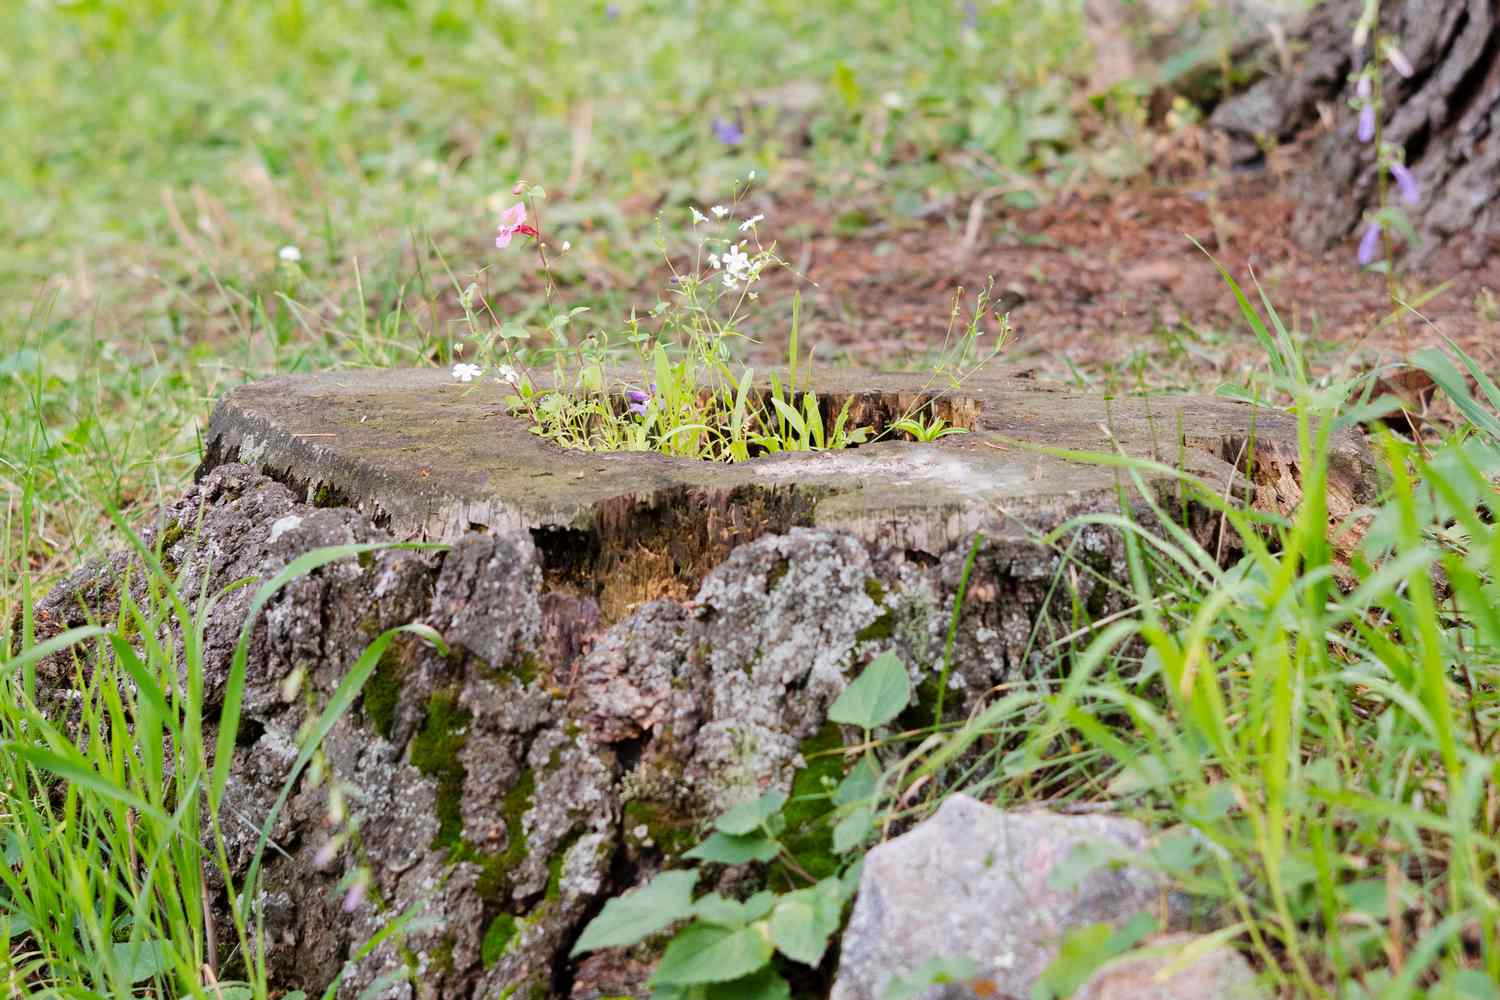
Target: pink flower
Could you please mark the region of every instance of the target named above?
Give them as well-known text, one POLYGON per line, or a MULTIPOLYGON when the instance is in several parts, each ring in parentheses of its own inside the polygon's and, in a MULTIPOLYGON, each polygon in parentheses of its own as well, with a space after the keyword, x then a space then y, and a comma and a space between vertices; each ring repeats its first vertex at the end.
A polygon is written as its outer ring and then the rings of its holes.
POLYGON ((523 203, 518 203, 502 215, 495 242, 496 248, 504 248, 508 247, 514 235, 518 233, 537 239, 539 235, 536 229, 525 223, 526 217, 526 210, 523 203))

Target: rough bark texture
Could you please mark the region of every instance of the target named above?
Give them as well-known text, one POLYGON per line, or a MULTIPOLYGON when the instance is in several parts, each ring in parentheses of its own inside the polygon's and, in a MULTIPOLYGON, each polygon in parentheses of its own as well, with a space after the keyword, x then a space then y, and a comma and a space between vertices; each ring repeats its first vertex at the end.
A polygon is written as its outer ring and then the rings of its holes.
MULTIPOLYGON (((858 669, 886 649, 900 652, 929 711, 966 546, 933 556, 826 530, 795 528, 742 544, 704 578, 691 600, 646 601, 604 630, 590 600, 549 587, 530 531, 464 532, 443 552, 390 551, 332 563, 287 585, 254 626, 243 718, 228 798, 229 854, 237 877, 246 873, 258 829, 291 770, 301 725, 322 706, 370 638, 395 625, 424 620, 452 644, 448 657, 414 640, 392 647, 356 705, 326 740, 323 780, 302 778, 277 824, 257 900, 265 919, 276 985, 317 993, 342 972, 341 997, 353 997, 383 974, 406 967, 410 979, 379 994, 388 997, 601 996, 639 983, 649 966, 619 956, 577 965, 565 957, 573 940, 604 899, 636 884, 694 843, 706 817, 769 786, 788 788, 809 770, 807 752, 840 745, 844 734, 824 724, 828 706, 858 669), (422 907, 431 922, 360 959, 357 950, 397 913, 422 907), (336 785, 350 804, 360 835, 327 853, 329 790, 336 785), (340 882, 358 865, 373 873, 372 891, 352 916, 341 911, 340 882), (299 669, 306 677, 296 694, 284 682, 299 669)), ((213 593, 244 577, 267 579, 303 552, 327 545, 392 539, 363 513, 302 503, 290 488, 241 464, 216 467, 167 511, 155 535, 185 594, 213 593)), ((955 648, 949 707, 965 714, 995 685, 1036 675, 1047 638, 1074 627, 1067 587, 1049 597, 1059 566, 1057 554, 1032 542, 986 541, 979 548, 955 648)), ((44 638, 116 607, 119 589, 140 576, 126 556, 78 572, 38 606, 44 638)), ((204 718, 218 718, 231 656, 254 589, 240 586, 214 605, 207 630, 204 718)), ((1118 603, 1103 580, 1124 572, 1119 539, 1103 529, 1086 529, 1076 547, 1102 580, 1080 574, 1078 599, 1097 615, 1118 603)), ((65 713, 72 679, 69 664, 53 663, 39 682, 65 713)))
MULTIPOLYGON (((1465 264, 1476 264, 1500 246, 1500 27, 1500 11, 1492 0, 1385 0, 1377 36, 1390 37, 1412 64, 1414 75, 1405 79, 1384 63, 1381 120, 1382 139, 1401 147, 1424 192, 1420 205, 1406 209, 1422 241, 1411 252, 1421 257, 1450 246, 1465 264)), ((1351 76, 1369 52, 1355 54, 1350 40, 1365 0, 1329 0, 1314 11, 1296 36, 1298 55, 1290 72, 1272 74, 1216 109, 1211 122, 1234 138, 1237 158, 1253 157, 1263 139, 1290 140, 1317 124, 1316 166, 1292 180, 1299 205, 1295 225, 1300 238, 1311 249, 1324 250, 1349 237, 1379 198, 1375 146, 1357 141, 1351 76)))

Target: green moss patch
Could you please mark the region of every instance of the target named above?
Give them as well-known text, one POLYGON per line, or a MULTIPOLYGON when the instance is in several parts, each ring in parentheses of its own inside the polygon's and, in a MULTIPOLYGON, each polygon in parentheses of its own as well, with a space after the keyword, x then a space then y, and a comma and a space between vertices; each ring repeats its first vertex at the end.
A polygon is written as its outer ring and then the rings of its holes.
MULTIPOLYGON (((807 764, 794 775, 790 797, 782 812, 788 824, 781 839, 804 870, 819 879, 838 873, 840 862, 832 847, 832 825, 827 818, 834 809, 830 794, 846 772, 842 755, 837 753, 844 745, 840 727, 828 722, 817 734, 802 743, 799 749, 807 764)), ((801 878, 793 878, 778 862, 768 874, 771 886, 804 884, 801 878)))
POLYGON ((642 799, 634 799, 624 805, 624 825, 627 836, 639 845, 644 846, 644 841, 649 840, 654 848, 667 857, 678 857, 697 843, 696 829, 693 823, 673 814, 667 806, 659 802, 642 799), (642 827, 646 828, 645 838, 637 838, 635 831, 642 827))
POLYGON ((394 643, 386 648, 362 693, 363 710, 378 733, 389 741, 393 731, 396 711, 405 677, 406 667, 398 646, 394 643))
POLYGON ((421 772, 437 779, 436 809, 439 817, 439 828, 431 846, 452 851, 460 847, 462 831, 461 804, 463 783, 466 773, 460 758, 472 716, 451 693, 439 692, 431 697, 423 726, 411 743, 410 762, 421 772))
POLYGON ((519 925, 515 917, 507 913, 500 913, 491 920, 484 934, 481 945, 481 957, 484 965, 487 969, 492 966, 504 955, 519 932, 519 925))

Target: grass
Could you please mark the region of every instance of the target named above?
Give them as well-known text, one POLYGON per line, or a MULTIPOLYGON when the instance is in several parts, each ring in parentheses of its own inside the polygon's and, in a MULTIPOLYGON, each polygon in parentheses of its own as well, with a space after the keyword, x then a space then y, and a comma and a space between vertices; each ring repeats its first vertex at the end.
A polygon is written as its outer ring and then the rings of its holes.
POLYGON ((11 236, 0 256, 0 463, 13 505, 28 482, 39 512, 26 557, 42 568, 93 547, 102 534, 89 500, 104 496, 127 512, 147 510, 193 466, 201 424, 215 395, 247 377, 344 365, 422 365, 445 361, 451 323, 463 319, 445 261, 523 322, 536 319, 540 299, 519 268, 495 267, 486 238, 517 177, 549 188, 548 229, 576 245, 555 276, 600 323, 619 324, 637 302, 622 294, 660 267, 653 236, 656 213, 719 200, 751 169, 782 189, 815 191, 830 203, 872 203, 899 215, 943 191, 992 185, 1016 172, 1077 170, 1069 76, 1087 68, 1073 2, 982 4, 974 31, 964 27, 963 4, 852 0, 813 3, 773 0, 711 5, 681 0, 621 0, 616 17, 602 0, 555 0, 524 4, 422 0, 225 4, 213 0, 92 0, 64 5, 22 2, 8 22, 4 62, 10 99, 0 111, 0 223, 11 236), (738 122, 745 141, 729 147, 714 137, 714 118, 738 122), (283 244, 302 250, 298 266, 278 262, 283 244))
MULTIPOLYGON (((216 987, 202 905, 205 871, 229 875, 217 820, 225 773, 203 738, 196 628, 213 596, 182 595, 155 560, 116 618, 37 644, 28 609, 58 574, 109 543, 124 544, 192 469, 210 401, 229 384, 275 371, 447 363, 463 317, 457 289, 473 280, 518 323, 539 325, 541 292, 518 268, 490 267, 486 238, 517 177, 549 187, 548 228, 575 245, 554 276, 595 323, 621 328, 633 289, 659 269, 655 217, 716 200, 748 172, 858 214, 911 212, 936 194, 997 186, 1022 171, 1046 182, 1089 168, 1090 151, 1066 82, 1085 68, 1075 3, 982 3, 972 32, 960 3, 636 0, 532 3, 86 0, 15 4, 0 60, 11 99, 0 105, 0 221, 10 238, 0 255, 0 470, 7 494, 0 613, 18 629, 0 657, 0 918, 0 984, 13 996, 271 997, 252 915, 238 911, 227 928, 239 982, 216 987), (68 726, 36 702, 34 670, 56 653, 76 655, 82 693, 68 726), (746 139, 731 147, 714 136, 716 117, 740 124, 746 139), (282 245, 301 248, 300 263, 279 261, 282 245)), ((1151 529, 1115 519, 1129 546, 1128 613, 1065 638, 1037 636, 1051 668, 905 753, 885 778, 907 819, 959 787, 1003 804, 1104 805, 1168 831, 1150 859, 1216 916, 1219 937, 1244 951, 1284 996, 1490 998, 1500 977, 1500 838, 1495 765, 1500 547, 1493 482, 1500 465, 1500 389, 1476 371, 1477 400, 1450 362, 1421 358, 1459 408, 1454 430, 1419 447, 1378 432, 1374 440, 1391 488, 1357 525, 1359 541, 1331 543, 1320 486, 1328 427, 1371 415, 1361 382, 1308 384, 1296 347, 1268 314, 1269 396, 1299 414, 1308 503, 1287 519, 1216 505, 1241 555, 1226 567, 1164 514, 1151 529)), ((330 726, 378 664, 384 635, 355 663, 318 718, 330 726)), ((1163 330, 1167 352, 1215 354, 1217 334, 1163 330)), ((1105 455, 1119 470, 1122 497, 1146 496, 1135 464, 1105 455)), ((303 765, 317 755, 317 726, 301 745, 303 765)), ((232 708, 218 738, 234 740, 232 708)))

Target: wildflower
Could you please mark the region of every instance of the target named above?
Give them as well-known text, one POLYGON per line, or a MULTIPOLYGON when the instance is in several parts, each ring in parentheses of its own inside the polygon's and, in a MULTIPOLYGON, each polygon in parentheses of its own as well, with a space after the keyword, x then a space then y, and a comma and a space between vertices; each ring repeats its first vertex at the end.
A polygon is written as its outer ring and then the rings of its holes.
POLYGON ((313 860, 313 866, 318 869, 323 869, 332 864, 339 854, 340 848, 339 838, 335 837, 325 842, 316 853, 313 860))
POLYGON ((1414 68, 1404 54, 1394 44, 1386 47, 1386 57, 1396 71, 1405 78, 1411 78, 1414 74, 1414 68))
POLYGON ((743 250, 743 241, 730 248, 722 257, 723 271, 723 282, 726 287, 731 289, 735 288, 742 282, 747 282, 754 279, 754 270, 750 257, 743 250))
POLYGON ((1420 187, 1411 171, 1404 163, 1395 162, 1390 165, 1390 171, 1398 186, 1403 201, 1409 206, 1417 206, 1421 199, 1420 187))
POLYGON ((497 370, 497 378, 501 381, 509 384, 513 386, 518 386, 520 381, 520 375, 513 366, 501 364, 497 370))
POLYGON ((644 391, 631 389, 625 392, 628 403, 627 408, 629 412, 644 415, 653 394, 644 391))
POLYGON ((621 13, 621 9, 619 3, 608 3, 605 9, 606 18, 611 21, 617 20, 621 13))
POLYGON ((1360 242, 1358 250, 1358 260, 1361 266, 1368 266, 1374 262, 1378 251, 1381 232, 1380 222, 1372 221, 1366 230, 1360 242))
POLYGON ((753 169, 748 172, 747 180, 754 181, 757 175, 757 171, 753 169))
POLYGON ((716 253, 710 253, 708 256, 708 260, 711 266, 716 270, 721 267, 721 263, 720 256, 716 253))
POLYGON ((963 7, 963 25, 964 29, 971 32, 977 30, 978 24, 978 13, 977 4, 972 0, 966 0, 963 7))
POLYGON ((1360 142, 1367 143, 1374 139, 1376 128, 1376 112, 1373 104, 1365 104, 1360 110, 1358 119, 1357 136, 1360 142))
POLYGON ((504 248, 509 245, 514 235, 518 233, 529 236, 535 239, 539 237, 538 231, 525 223, 526 215, 526 209, 523 203, 517 203, 502 215, 495 242, 496 248, 504 248))
POLYGON ((712 128, 716 138, 725 145, 734 146, 739 144, 743 141, 744 135, 739 125, 732 121, 719 117, 715 117, 712 128))
POLYGON ((721 219, 729 214, 729 209, 721 205, 715 205, 710 210, 714 217, 721 219))
POLYGON ((294 245, 284 245, 278 252, 278 257, 282 262, 289 263, 299 263, 302 259, 302 255, 299 248, 294 245))
POLYGON ((692 218, 692 225, 696 225, 709 222, 708 217, 695 207, 690 207, 692 218))
POLYGON ((754 228, 759 221, 763 221, 765 217, 764 214, 758 214, 741 223, 740 228, 740 232, 746 232, 754 228))
POLYGON ((562 252, 566 253, 571 249, 571 245, 570 241, 564 240, 561 246, 562 252))
POLYGON ((476 364, 468 363, 458 363, 453 366, 451 374, 453 378, 461 382, 467 383, 479 377, 482 373, 482 368, 476 364))
POLYGON ((350 886, 342 905, 343 912, 350 913, 356 911, 364 901, 367 886, 368 876, 362 871, 350 886))

